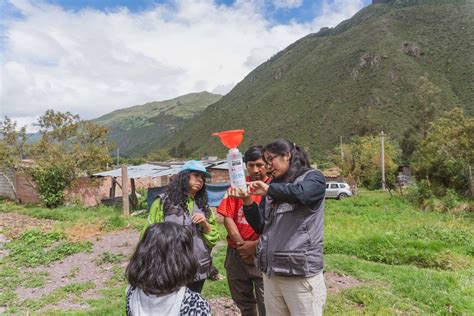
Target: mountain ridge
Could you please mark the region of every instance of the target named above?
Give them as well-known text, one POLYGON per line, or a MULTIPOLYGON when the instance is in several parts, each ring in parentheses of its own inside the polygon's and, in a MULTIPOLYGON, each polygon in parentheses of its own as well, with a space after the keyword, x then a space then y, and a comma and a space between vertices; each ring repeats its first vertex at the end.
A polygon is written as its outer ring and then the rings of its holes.
POLYGON ((150 102, 140 105, 135 105, 130 107, 119 109, 103 115, 90 121, 109 128, 109 139, 115 142, 120 149, 121 154, 132 157, 141 156, 154 151, 158 150, 157 144, 160 140, 205 109, 209 105, 219 100, 222 96, 217 94, 213 94, 203 90, 202 92, 190 93, 167 100, 150 102))
POLYGON ((431 93, 436 100, 435 109, 438 114, 455 106, 461 106, 468 115, 474 115, 473 66, 471 54, 474 41, 473 15, 474 5, 465 1, 396 1, 392 3, 374 3, 332 29, 323 29, 317 33, 307 35, 276 54, 251 72, 220 100, 210 106, 182 128, 163 139, 160 145, 170 148, 183 141, 192 154, 215 153, 222 156, 226 150, 210 133, 222 130, 240 128, 247 130, 242 146, 266 143, 277 137, 287 137, 307 148, 316 159, 326 157, 338 143, 341 135, 345 141, 354 136, 379 133, 382 129, 396 141, 400 141, 406 129, 418 125, 422 97, 431 93))

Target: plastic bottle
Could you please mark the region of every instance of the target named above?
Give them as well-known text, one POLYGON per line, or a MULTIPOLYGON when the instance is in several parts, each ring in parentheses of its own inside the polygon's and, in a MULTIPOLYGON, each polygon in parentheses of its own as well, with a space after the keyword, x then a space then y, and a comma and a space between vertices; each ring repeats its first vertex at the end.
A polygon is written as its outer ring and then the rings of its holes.
POLYGON ((245 193, 247 191, 247 187, 246 182, 244 165, 241 152, 236 148, 231 148, 228 152, 227 156, 227 160, 229 169, 229 174, 231 187, 238 188, 242 189, 245 193))

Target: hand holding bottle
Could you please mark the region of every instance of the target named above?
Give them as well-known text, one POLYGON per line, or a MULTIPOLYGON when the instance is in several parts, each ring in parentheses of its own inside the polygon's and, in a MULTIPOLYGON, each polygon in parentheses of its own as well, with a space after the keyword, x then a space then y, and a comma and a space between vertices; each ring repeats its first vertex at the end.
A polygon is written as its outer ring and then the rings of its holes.
POLYGON ((248 186, 248 190, 250 193, 251 194, 255 195, 266 196, 268 191, 269 186, 268 184, 264 182, 259 180, 260 181, 254 181, 249 183, 248 186))

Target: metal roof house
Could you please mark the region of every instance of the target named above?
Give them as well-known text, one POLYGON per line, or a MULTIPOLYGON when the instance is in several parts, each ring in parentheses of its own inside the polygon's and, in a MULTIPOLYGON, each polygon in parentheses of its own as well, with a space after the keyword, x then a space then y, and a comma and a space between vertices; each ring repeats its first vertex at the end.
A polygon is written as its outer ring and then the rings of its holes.
MULTIPOLYGON (((159 181, 153 181, 154 185, 149 185, 148 188, 155 187, 160 187, 167 186, 171 180, 173 176, 180 172, 185 161, 171 161, 173 162, 155 163, 148 163, 140 165, 127 167, 128 178, 130 179, 130 186, 131 190, 130 199, 132 206, 136 206, 138 203, 138 199, 136 193, 136 180, 146 178, 153 179, 159 181)), ((201 160, 201 161, 211 175, 210 184, 227 184, 229 181, 227 161, 225 160, 212 160, 214 161, 201 160)), ((102 202, 106 204, 115 204, 120 203, 120 197, 115 196, 117 184, 121 189, 120 182, 116 178, 121 178, 122 174, 121 167, 113 170, 96 173, 92 175, 99 178, 106 177, 111 177, 112 179, 111 186, 109 192, 109 198, 102 199, 102 202)))

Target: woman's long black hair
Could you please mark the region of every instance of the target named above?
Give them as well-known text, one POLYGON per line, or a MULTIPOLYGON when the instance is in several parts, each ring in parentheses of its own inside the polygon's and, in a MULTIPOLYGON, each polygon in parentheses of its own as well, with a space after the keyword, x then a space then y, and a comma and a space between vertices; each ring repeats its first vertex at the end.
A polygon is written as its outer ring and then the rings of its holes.
POLYGON ((193 251, 193 239, 191 231, 188 228, 172 222, 167 222, 150 225, 145 231, 143 238, 139 241, 126 269, 126 277, 130 285, 141 289, 147 294, 156 295, 167 294, 177 290, 181 287, 192 282, 195 274, 198 268, 198 263, 193 251))
POLYGON ((289 163, 289 168, 281 180, 288 183, 292 182, 299 176, 311 168, 310 163, 309 157, 306 151, 298 146, 294 143, 286 139, 277 139, 272 142, 264 147, 263 152, 269 152, 275 154, 279 154, 283 156, 291 153, 291 157, 289 163))
MULTIPOLYGON (((164 211, 167 212, 171 206, 179 206, 184 210, 189 213, 190 210, 187 209, 187 201, 189 193, 189 185, 188 185, 191 172, 195 172, 197 171, 183 170, 177 174, 176 178, 169 184, 163 206, 164 211)), ((208 200, 207 191, 205 183, 203 183, 203 187, 194 195, 194 200, 197 205, 204 213, 206 218, 209 218, 210 210, 208 204, 208 200)))

